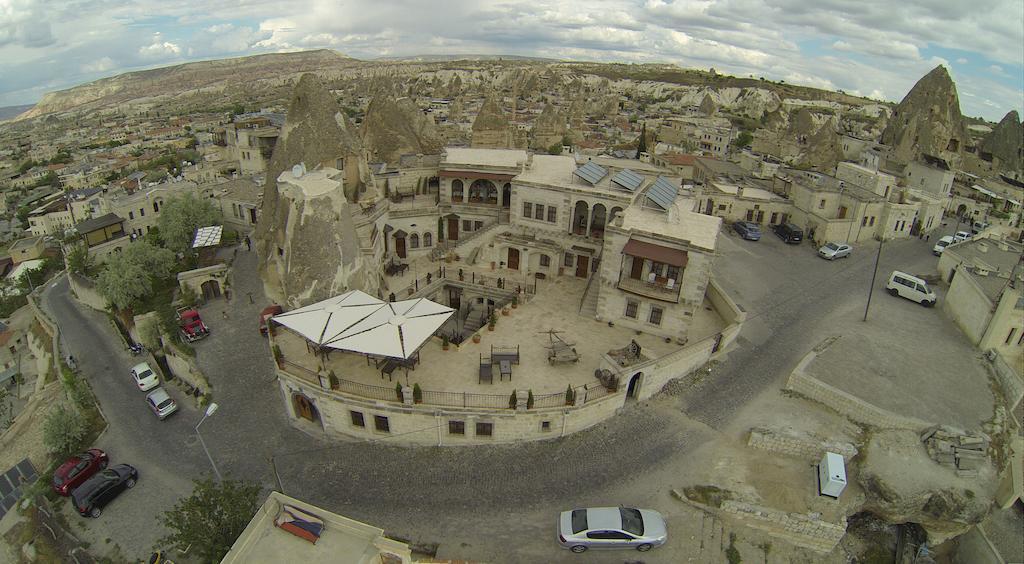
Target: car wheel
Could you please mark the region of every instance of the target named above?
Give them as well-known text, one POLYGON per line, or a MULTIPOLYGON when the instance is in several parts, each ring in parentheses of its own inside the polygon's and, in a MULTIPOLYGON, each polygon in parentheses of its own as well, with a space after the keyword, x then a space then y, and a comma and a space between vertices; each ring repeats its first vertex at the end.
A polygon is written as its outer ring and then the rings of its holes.
POLYGON ((133 488, 136 484, 136 480, 133 478, 129 478, 125 483, 126 488, 133 488))
POLYGON ((889 288, 888 291, 889 294, 893 296, 898 296, 898 291, 894 288, 889 288))
POLYGON ((642 544, 637 547, 637 551, 644 552, 649 551, 652 547, 652 545, 648 544, 642 544))
POLYGON ((933 307, 936 303, 933 301, 928 301, 926 300, 921 302, 922 305, 927 308, 933 307))
POLYGON ((574 553, 582 553, 586 551, 587 547, 583 545, 575 545, 570 548, 570 550, 574 553))
POLYGON ((101 514, 102 512, 100 508, 96 507, 95 507, 90 511, 89 516, 93 518, 98 518, 101 514))

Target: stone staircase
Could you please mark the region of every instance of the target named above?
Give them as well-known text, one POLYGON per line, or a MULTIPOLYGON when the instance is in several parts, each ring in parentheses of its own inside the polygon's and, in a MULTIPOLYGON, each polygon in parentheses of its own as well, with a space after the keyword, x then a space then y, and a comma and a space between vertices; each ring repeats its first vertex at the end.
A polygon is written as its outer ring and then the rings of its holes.
POLYGON ((460 238, 452 244, 452 242, 446 240, 435 245, 431 252, 430 257, 432 261, 441 260, 450 251, 478 239, 483 235, 493 230, 501 224, 496 221, 484 225, 480 230, 466 233, 466 232, 460 233, 460 238))
MULTIPOLYGON (((598 283, 596 280, 588 284, 586 291, 581 302, 580 313, 581 316, 587 318, 594 318, 597 313, 598 298, 599 296, 598 283)), ((598 274, 593 272, 592 277, 598 274)))
POLYGON ((487 323, 486 308, 475 307, 470 309, 463 324, 463 334, 470 334, 474 333, 487 323))

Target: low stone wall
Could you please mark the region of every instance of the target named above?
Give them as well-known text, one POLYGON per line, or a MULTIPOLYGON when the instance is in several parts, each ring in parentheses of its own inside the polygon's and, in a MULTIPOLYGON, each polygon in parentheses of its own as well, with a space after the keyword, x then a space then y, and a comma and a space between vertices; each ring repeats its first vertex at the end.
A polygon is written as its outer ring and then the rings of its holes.
POLYGON ((912 430, 918 433, 934 424, 919 419, 900 415, 880 408, 823 382, 806 373, 804 369, 816 356, 817 352, 811 351, 796 367, 787 380, 786 388, 829 407, 856 422, 874 427, 912 430))
POLYGON ((1014 411, 1019 402, 1024 398, 1024 379, 1007 361, 1001 354, 995 354, 992 363, 994 373, 1004 395, 1006 397, 1007 407, 1010 412, 1014 411))
POLYGON ((764 531, 775 537, 795 545, 824 554, 832 552, 847 531, 845 518, 841 523, 832 523, 807 515, 786 512, 731 500, 723 501, 721 512, 738 520, 749 527, 764 531))
POLYGON ((68 277, 71 290, 77 301, 94 309, 102 311, 106 311, 107 302, 106 298, 99 294, 93 282, 87 279, 73 273, 69 273, 68 277))
POLYGON ((209 393, 211 388, 207 379, 199 368, 194 359, 179 353, 171 347, 165 347, 165 357, 169 366, 175 377, 180 378, 195 388, 197 388, 205 395, 209 393))
POLYGON ((819 461, 827 451, 842 455, 847 462, 859 452, 854 445, 846 442, 830 441, 809 434, 797 432, 789 429, 777 430, 762 428, 752 428, 748 440, 748 446, 759 449, 791 456, 813 462, 819 461))

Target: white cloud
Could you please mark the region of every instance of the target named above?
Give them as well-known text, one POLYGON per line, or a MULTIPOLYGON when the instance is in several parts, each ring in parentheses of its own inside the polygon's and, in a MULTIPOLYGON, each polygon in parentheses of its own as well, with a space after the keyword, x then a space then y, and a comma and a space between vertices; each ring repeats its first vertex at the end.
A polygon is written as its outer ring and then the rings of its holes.
POLYGON ((99 59, 83 65, 81 67, 82 72, 87 73, 98 73, 107 71, 115 68, 118 64, 112 58, 104 56, 99 59))
POLYGON ((162 34, 158 32, 154 35, 152 43, 139 47, 138 52, 141 57, 145 59, 164 59, 176 57, 182 53, 181 47, 177 44, 162 39, 162 34))

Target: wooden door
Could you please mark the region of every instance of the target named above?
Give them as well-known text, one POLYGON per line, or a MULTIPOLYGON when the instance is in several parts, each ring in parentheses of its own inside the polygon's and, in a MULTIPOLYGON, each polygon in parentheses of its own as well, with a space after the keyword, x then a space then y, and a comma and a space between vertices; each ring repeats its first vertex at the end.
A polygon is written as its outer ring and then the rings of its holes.
POLYGON ((457 241, 459 233, 459 222, 458 218, 448 218, 448 241, 457 241))
POLYGON ((644 260, 641 258, 633 256, 631 257, 632 263, 630 275, 630 278, 638 280, 641 280, 643 268, 644 260))
POLYGON ((519 268, 520 253, 518 249, 513 248, 509 248, 508 253, 507 268, 514 270, 518 270, 519 268))
POLYGON ((302 395, 294 395, 294 401, 295 409, 298 416, 311 421, 315 421, 317 416, 316 413, 315 408, 309 400, 309 399, 302 395))
POLYGON ((584 255, 577 255, 576 274, 577 277, 586 278, 589 272, 589 257, 584 255))
POLYGON ((757 210, 755 221, 759 224, 763 223, 764 219, 764 212, 763 210, 759 210, 758 212, 757 210))
POLYGON ((406 258, 406 240, 403 236, 403 238, 395 238, 396 254, 401 258, 406 258))

